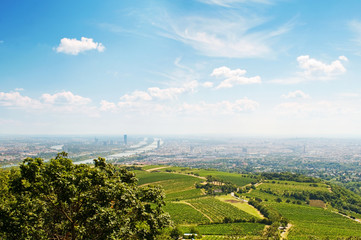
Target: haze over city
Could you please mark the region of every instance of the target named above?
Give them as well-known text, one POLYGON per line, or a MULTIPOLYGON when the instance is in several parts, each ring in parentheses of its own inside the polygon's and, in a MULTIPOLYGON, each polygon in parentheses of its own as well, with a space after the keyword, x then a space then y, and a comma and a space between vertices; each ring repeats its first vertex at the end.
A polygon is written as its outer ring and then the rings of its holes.
POLYGON ((361 137, 361 93, 360 70, 361 30, 360 1, 239 0, 147 1, 14 1, 6 0, 1 3, 0 15, 0 134, 144 134, 207 134, 249 136, 336 137, 361 137))

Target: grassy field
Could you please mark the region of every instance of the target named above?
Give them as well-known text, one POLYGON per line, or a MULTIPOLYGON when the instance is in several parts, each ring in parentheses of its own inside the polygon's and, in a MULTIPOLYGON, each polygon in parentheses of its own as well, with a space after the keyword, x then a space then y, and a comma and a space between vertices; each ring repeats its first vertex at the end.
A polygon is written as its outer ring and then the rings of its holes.
POLYGON ((206 215, 211 218, 213 222, 222 222, 226 216, 227 217, 233 219, 249 219, 253 218, 253 216, 247 212, 243 211, 236 207, 231 205, 231 204, 223 202, 219 200, 214 197, 204 197, 200 198, 194 199, 186 201, 196 208, 206 215))
POLYGON ((238 200, 229 194, 230 195, 224 195, 218 196, 215 198, 221 201, 232 205, 245 212, 249 214, 254 216, 254 217, 262 219, 263 217, 258 211, 257 209, 245 202, 238 200))

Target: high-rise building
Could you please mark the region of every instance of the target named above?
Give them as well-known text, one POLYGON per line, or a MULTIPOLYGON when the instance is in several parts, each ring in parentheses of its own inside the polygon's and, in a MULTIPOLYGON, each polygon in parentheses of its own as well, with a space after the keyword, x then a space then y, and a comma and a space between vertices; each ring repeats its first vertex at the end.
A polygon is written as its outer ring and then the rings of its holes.
POLYGON ((157 142, 157 147, 159 150, 160 146, 160 139, 158 139, 157 142))
POLYGON ((127 145, 127 135, 125 133, 124 138, 124 145, 127 145))

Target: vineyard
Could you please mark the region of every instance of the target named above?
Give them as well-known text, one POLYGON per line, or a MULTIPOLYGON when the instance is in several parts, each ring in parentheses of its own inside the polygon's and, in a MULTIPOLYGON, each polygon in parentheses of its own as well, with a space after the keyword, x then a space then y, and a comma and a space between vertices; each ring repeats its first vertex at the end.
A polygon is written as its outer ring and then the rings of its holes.
POLYGON ((232 219, 230 220, 242 219, 249 220, 254 217, 251 215, 245 212, 230 204, 221 201, 213 197, 204 197, 202 198, 194 199, 186 201, 189 203, 197 209, 212 219, 212 221, 218 223, 223 222, 223 221, 226 217, 232 219))
MULTIPOLYGON (((297 176, 297 181, 273 179, 264 179, 260 176, 221 172, 213 170, 208 170, 163 166, 146 166, 144 170, 135 171, 140 185, 161 185, 166 193, 166 205, 163 209, 169 213, 174 223, 185 233, 196 230, 204 239, 214 240, 223 239, 241 239, 246 236, 251 239, 257 236, 264 238, 279 238, 287 224, 291 227, 284 236, 290 239, 337 239, 341 237, 361 237, 361 224, 350 218, 360 215, 349 210, 351 217, 347 217, 341 214, 334 203, 324 200, 334 196, 329 183, 313 180, 309 178, 297 176), (207 184, 212 184, 213 180, 207 181, 211 175, 220 189, 221 184, 233 184, 242 191, 238 193, 227 194, 220 191, 216 192, 208 191, 198 187, 207 184)), ((358 197, 351 194, 346 196, 341 195, 343 190, 337 194, 343 199, 347 199, 347 196, 352 196, 352 203, 358 204, 358 197)))
POLYGON ((178 202, 176 203, 168 202, 164 209, 167 212, 172 216, 172 220, 177 224, 205 224, 210 223, 210 220, 207 218, 200 212, 196 210, 191 206, 185 203, 178 202))
POLYGON ((308 205, 298 205, 283 203, 277 204, 273 203, 269 205, 277 210, 284 216, 290 220, 294 225, 289 234, 289 239, 310 239, 310 237, 334 238, 335 236, 339 237, 356 236, 361 237, 361 224, 351 219, 345 217, 338 214, 325 209, 307 206, 308 205))

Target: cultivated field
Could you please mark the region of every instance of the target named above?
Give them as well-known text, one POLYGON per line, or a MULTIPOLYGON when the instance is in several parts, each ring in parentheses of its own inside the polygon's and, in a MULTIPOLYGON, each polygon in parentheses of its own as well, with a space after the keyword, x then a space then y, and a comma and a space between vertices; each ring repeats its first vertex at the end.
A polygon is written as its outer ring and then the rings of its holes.
MULTIPOLYGON (((288 239, 335 239, 352 236, 361 238, 361 224, 336 212, 337 211, 331 204, 319 199, 303 199, 312 195, 317 198, 319 193, 331 194, 330 186, 323 182, 312 183, 277 180, 270 179, 256 183, 260 180, 252 175, 246 175, 206 170, 164 166, 147 166, 145 171, 139 170, 135 171, 139 180, 139 185, 161 185, 166 193, 166 205, 163 209, 170 214, 174 222, 185 232, 190 231, 191 227, 195 228, 203 235, 203 239, 213 240, 224 239, 237 239, 248 235, 252 240, 256 236, 262 237, 271 228, 263 223, 264 217, 260 212, 260 207, 271 211, 274 216, 280 216, 293 226, 288 231, 288 239), (236 198, 230 194, 206 195, 204 189, 196 188, 196 184, 205 184, 206 176, 212 176, 226 182, 231 182, 239 187, 250 186, 253 182, 253 188, 247 187, 247 193, 241 193, 241 198, 236 198), (257 209, 248 203, 248 200, 258 201, 257 209)), ((278 227, 276 227, 273 234, 277 235, 278 227)))

